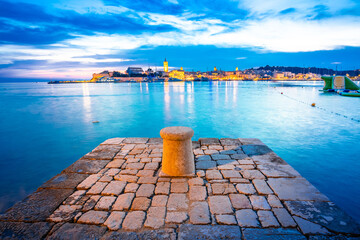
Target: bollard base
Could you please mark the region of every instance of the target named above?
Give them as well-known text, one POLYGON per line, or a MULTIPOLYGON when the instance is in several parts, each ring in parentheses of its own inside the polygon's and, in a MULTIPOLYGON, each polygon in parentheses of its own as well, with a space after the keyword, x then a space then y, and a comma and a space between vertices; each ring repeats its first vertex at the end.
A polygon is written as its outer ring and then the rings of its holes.
POLYGON ((178 178, 176 177, 180 178, 185 177, 185 178, 189 178, 196 177, 196 174, 194 173, 189 174, 185 174, 177 176, 167 174, 162 171, 162 169, 160 169, 159 173, 159 177, 165 177, 178 178))

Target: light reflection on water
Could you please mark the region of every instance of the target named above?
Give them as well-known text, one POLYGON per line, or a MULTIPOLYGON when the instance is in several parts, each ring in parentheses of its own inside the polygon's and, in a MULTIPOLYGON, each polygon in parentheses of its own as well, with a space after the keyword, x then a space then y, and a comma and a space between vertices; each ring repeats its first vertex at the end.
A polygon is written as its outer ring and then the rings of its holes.
POLYGON ((49 85, 42 83, 0 83, 0 117, 1 121, 0 136, 1 155, 0 166, 0 210, 3 210, 33 191, 40 185, 108 138, 115 137, 159 137, 160 129, 167 126, 180 125, 192 127, 195 132, 194 140, 200 137, 255 137, 260 138, 311 182, 351 215, 360 220, 359 202, 360 198, 359 153, 360 123, 349 118, 360 119, 360 98, 348 98, 319 92, 323 85, 321 82, 188 82, 165 83, 85 84, 49 85), (312 102, 326 110, 309 107, 312 102), (350 117, 336 116, 336 112, 350 117), (91 122, 99 121, 98 125, 91 122))

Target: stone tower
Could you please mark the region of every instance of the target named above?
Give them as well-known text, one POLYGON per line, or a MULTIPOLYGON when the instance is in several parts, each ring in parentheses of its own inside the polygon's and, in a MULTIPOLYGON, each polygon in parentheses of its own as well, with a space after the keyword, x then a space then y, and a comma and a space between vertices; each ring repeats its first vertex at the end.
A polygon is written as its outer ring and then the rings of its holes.
POLYGON ((168 72, 168 63, 166 59, 166 57, 163 63, 164 67, 164 72, 168 72))

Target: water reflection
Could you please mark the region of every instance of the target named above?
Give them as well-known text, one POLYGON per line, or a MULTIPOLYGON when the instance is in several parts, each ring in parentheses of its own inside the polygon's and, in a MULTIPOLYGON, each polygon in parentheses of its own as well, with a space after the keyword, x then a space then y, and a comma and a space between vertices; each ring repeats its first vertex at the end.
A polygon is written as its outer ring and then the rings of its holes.
POLYGON ((92 121, 92 115, 91 102, 91 98, 89 89, 89 85, 86 83, 82 83, 83 101, 84 114, 83 115, 84 122, 88 122, 92 121))

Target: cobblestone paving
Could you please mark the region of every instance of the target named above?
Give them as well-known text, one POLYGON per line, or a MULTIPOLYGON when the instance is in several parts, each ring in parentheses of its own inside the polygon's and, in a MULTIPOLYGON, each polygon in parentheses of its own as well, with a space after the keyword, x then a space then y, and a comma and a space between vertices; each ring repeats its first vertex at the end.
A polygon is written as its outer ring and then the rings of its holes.
POLYGON ((12 207, 4 214, 0 215, 0 231, 1 239, 357 239, 360 235, 360 229, 358 224, 322 194, 295 170, 258 139, 227 139, 205 138, 193 142, 196 167, 196 176, 189 178, 170 178, 160 177, 162 150, 162 140, 157 138, 114 138, 106 141, 67 168, 61 173, 42 185, 37 191, 12 207))

